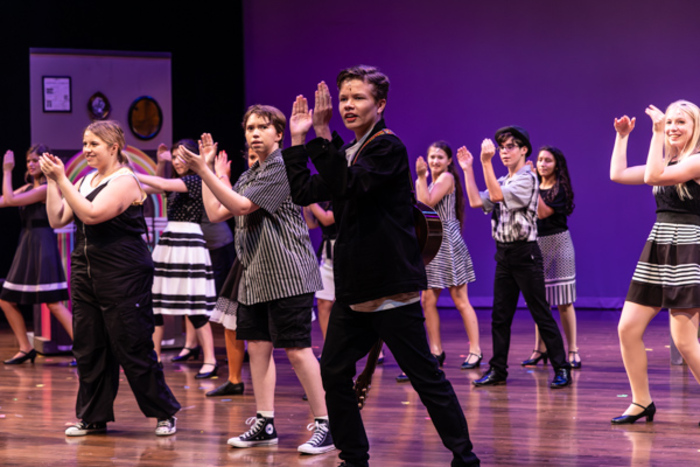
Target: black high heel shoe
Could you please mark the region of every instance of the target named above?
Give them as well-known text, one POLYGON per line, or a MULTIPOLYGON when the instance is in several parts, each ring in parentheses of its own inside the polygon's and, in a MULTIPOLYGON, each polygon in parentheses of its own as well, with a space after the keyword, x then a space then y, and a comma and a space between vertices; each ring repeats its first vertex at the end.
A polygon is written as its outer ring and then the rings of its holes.
POLYGON ((521 366, 533 366, 538 364, 541 359, 544 365, 546 365, 549 358, 547 352, 542 352, 536 349, 532 352, 538 354, 536 357, 526 360, 521 363, 521 366))
POLYGON ((171 358, 171 362, 184 362, 190 359, 197 360, 199 357, 201 351, 201 347, 197 347, 193 348, 184 347, 188 352, 185 354, 176 356, 171 358))
POLYGON ((464 370, 474 369, 481 366, 480 365, 483 357, 483 354, 478 355, 470 352, 470 353, 463 363, 461 365, 461 369, 464 370), (474 362, 470 363, 469 358, 473 355, 479 358, 474 362))
POLYGON ((203 363, 203 365, 209 365, 214 367, 211 371, 202 373, 203 372, 200 372, 195 375, 195 379, 203 379, 210 378, 216 376, 218 372, 218 368, 219 368, 217 363, 203 363))
POLYGON ((441 354, 437 355, 433 354, 433 355, 436 359, 438 362, 440 367, 442 368, 446 358, 446 355, 444 351, 441 354))
POLYGON ((580 369, 582 365, 582 363, 578 351, 569 351, 568 354, 570 355, 574 354, 574 358, 573 360, 569 360, 570 366, 571 364, 572 369, 580 369), (578 361, 576 358, 578 355, 578 361))
POLYGON ((643 409, 643 411, 636 415, 624 415, 611 419, 611 423, 616 425, 625 424, 632 424, 641 418, 646 417, 646 422, 653 422, 653 420, 656 410, 655 404, 652 402, 646 407, 639 404, 633 402, 632 405, 635 405, 643 409))
POLYGON ((27 352, 20 350, 19 352, 24 355, 11 359, 7 360, 6 359, 3 363, 7 365, 16 365, 21 364, 29 360, 33 364, 37 355, 36 349, 32 349, 31 351, 27 352))

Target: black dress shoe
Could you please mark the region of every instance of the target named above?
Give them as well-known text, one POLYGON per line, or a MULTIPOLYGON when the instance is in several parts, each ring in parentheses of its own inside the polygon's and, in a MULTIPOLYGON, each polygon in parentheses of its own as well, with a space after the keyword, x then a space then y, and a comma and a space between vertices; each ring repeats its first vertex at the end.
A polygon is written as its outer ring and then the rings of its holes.
POLYGON ((27 352, 20 350, 19 352, 24 355, 11 359, 7 360, 6 359, 3 363, 7 365, 16 365, 21 364, 28 360, 34 363, 37 353, 35 349, 30 350, 32 351, 27 352))
POLYGON ((542 352, 536 349, 532 352, 537 354, 537 356, 526 360, 521 363, 521 366, 532 366, 537 365, 540 360, 542 360, 544 365, 546 365, 549 357, 546 351, 542 352))
POLYGON ((571 374, 571 370, 568 368, 561 368, 557 370, 555 377, 549 387, 555 389, 562 388, 568 386, 572 383, 571 374))
POLYGON ((473 385, 478 387, 482 386, 486 386, 501 385, 506 384, 506 376, 499 375, 493 368, 489 368, 489 369, 481 378, 476 380, 472 382, 473 385))
POLYGON ((483 354, 478 355, 474 353, 470 353, 463 363, 462 363, 460 368, 463 370, 476 369, 474 368, 480 367, 482 359, 483 359, 483 354), (469 363, 469 359, 472 355, 477 357, 478 359, 476 361, 469 363))
POLYGON ((434 358, 435 357, 438 362, 440 367, 442 368, 445 360, 446 359, 446 355, 444 351, 441 354, 437 355, 433 354, 434 358))
POLYGON ((200 346, 193 348, 184 347, 183 350, 187 350, 187 353, 170 358, 172 362, 184 362, 190 359, 197 360, 199 357, 201 350, 200 346))
POLYGON ((214 363, 205 363, 202 365, 209 365, 214 367, 211 371, 202 373, 203 372, 200 372, 195 375, 195 379, 204 379, 213 377, 217 375, 218 371, 218 364, 214 363))
POLYGON ((632 405, 636 405, 644 410, 640 413, 635 415, 624 415, 611 419, 611 424, 631 424, 635 423, 639 419, 645 417, 647 422, 652 422, 655 414, 656 410, 655 404, 653 402, 646 407, 639 404, 633 402, 632 405))
POLYGON ((242 395, 244 392, 244 383, 242 382, 234 384, 229 381, 225 383, 213 390, 206 393, 206 397, 212 397, 232 395, 242 395))

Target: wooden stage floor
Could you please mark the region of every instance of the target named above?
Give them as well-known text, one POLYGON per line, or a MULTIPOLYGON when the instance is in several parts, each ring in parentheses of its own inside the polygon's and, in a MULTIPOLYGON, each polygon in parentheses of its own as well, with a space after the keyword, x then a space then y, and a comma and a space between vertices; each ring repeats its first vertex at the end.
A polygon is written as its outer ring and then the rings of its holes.
MULTIPOLYGON (((483 466, 681 466, 700 465, 700 406, 698 385, 686 367, 669 365, 668 315, 662 312, 652 323, 646 335, 653 397, 658 408, 655 422, 616 427, 609 423, 610 418, 621 414, 632 399, 619 352, 616 328, 619 312, 579 311, 579 335, 583 369, 574 373, 573 387, 550 391, 551 367, 522 368, 519 363, 532 351, 533 325, 527 310, 519 310, 514 321, 508 385, 476 389, 469 383, 480 376, 481 371, 460 371, 459 366, 466 353, 464 330, 456 310, 442 310, 443 338, 447 355, 445 371, 454 386, 467 417, 473 443, 483 466)), ((307 404, 301 400, 303 391, 282 351, 275 351, 278 374, 276 425, 281 443, 275 448, 234 449, 225 444, 229 437, 246 431, 245 419, 256 414, 247 365, 244 369, 246 395, 227 398, 206 398, 203 393, 224 382, 224 378, 200 381, 193 379, 201 363, 165 364, 166 379, 184 408, 178 415, 178 434, 167 438, 157 438, 153 433, 155 421, 143 418, 124 379, 116 403, 117 422, 109 424, 109 434, 67 439, 62 430, 75 421, 74 404, 77 387, 76 371, 68 366, 69 357, 39 357, 34 365, 0 366, 0 466, 204 466, 235 465, 268 466, 336 466, 337 452, 316 456, 302 456, 295 449, 310 436, 305 427, 312 419, 307 404)), ((371 445, 372 466, 449 466, 451 455, 442 445, 420 401, 409 384, 399 385, 393 380, 400 371, 389 354, 384 365, 378 368, 368 404, 363 413, 371 445)), ((486 360, 491 356, 490 310, 478 310, 486 360)), ((17 350, 10 329, 0 329, 0 358, 7 359, 17 350)), ((223 332, 215 325, 217 352, 223 360, 223 332)), ((320 333, 315 329, 315 342, 320 342, 320 333)))

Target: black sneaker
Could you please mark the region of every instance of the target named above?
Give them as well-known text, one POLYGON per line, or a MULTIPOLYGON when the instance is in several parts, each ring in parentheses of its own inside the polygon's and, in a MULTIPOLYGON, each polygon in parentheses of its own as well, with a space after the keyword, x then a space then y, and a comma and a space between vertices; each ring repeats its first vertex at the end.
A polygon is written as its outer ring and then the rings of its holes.
POLYGON ((84 436, 92 434, 100 434, 106 432, 106 423, 88 423, 81 421, 69 427, 65 431, 65 436, 76 437, 84 436))
POLYGON ((169 436, 174 434, 177 432, 176 423, 176 417, 173 416, 167 419, 159 419, 154 433, 158 436, 169 436))
POLYGON ((314 423, 309 424, 306 428, 310 431, 314 430, 314 433, 308 441, 297 448, 299 452, 307 454, 320 454, 328 452, 335 449, 327 420, 316 419, 314 423))
POLYGON ((274 424, 274 418, 267 418, 257 413, 256 417, 251 417, 246 420, 247 425, 253 425, 248 431, 237 437, 230 438, 227 443, 232 446, 241 448, 259 446, 278 445, 278 439, 274 424))

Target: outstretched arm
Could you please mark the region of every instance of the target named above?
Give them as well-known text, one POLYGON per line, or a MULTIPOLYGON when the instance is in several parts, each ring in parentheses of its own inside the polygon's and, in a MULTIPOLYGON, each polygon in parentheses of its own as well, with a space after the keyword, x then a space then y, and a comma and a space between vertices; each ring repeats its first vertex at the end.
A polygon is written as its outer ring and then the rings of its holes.
POLYGON ((483 201, 481 198, 475 179, 473 168, 473 156, 464 146, 457 149, 457 158, 465 176, 465 187, 470 206, 474 208, 479 208, 483 207, 483 201))
POLYGON ((256 204, 232 190, 211 170, 210 166, 214 161, 217 150, 217 146, 209 133, 204 133, 199 143, 200 154, 195 154, 181 146, 182 156, 188 164, 190 168, 202 178, 203 184, 202 190, 204 203, 207 214, 211 222, 220 222, 234 216, 250 214, 259 208, 256 204))
POLYGON ((631 119, 625 115, 622 117, 614 120, 614 125, 616 132, 616 137, 610 165, 610 177, 612 181, 622 184, 633 185, 643 184, 645 168, 643 165, 630 167, 627 166, 627 148, 629 135, 635 126, 636 118, 631 119))
POLYGON ((152 188, 149 192, 159 193, 168 192, 187 192, 188 190, 184 182, 180 179, 173 179, 163 178, 159 176, 155 176, 137 173, 135 173, 138 180, 143 184, 147 185, 152 188))

